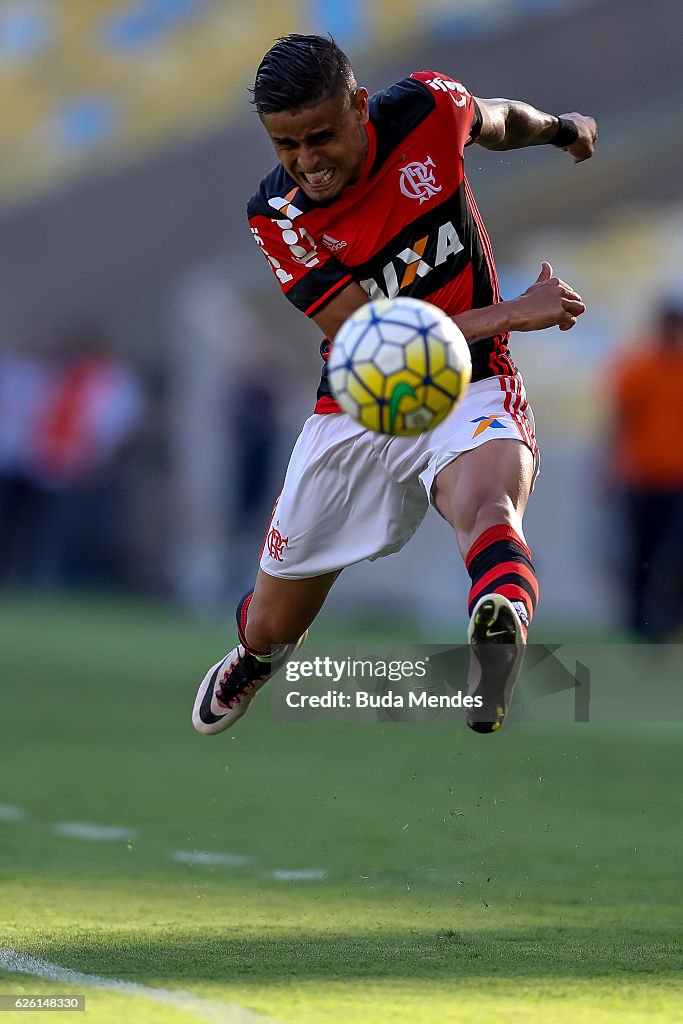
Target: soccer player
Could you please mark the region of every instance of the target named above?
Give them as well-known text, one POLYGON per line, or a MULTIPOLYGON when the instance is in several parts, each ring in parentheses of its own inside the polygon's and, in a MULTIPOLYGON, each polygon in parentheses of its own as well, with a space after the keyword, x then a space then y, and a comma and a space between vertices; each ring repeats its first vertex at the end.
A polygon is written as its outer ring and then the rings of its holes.
POLYGON ((431 503, 451 525, 471 580, 468 638, 472 648, 469 692, 482 697, 482 709, 471 712, 467 722, 478 732, 494 732, 504 721, 538 596, 536 576, 521 521, 537 469, 538 449, 523 383, 508 350, 508 332, 572 327, 586 308, 574 289, 555 277, 545 261, 537 281, 515 300, 501 301, 490 242, 463 170, 465 148, 473 142, 495 151, 546 144, 566 150, 577 163, 592 156, 597 135, 595 120, 577 113, 554 116, 517 101, 476 99, 456 79, 431 71, 420 71, 372 97, 358 84, 347 57, 330 38, 290 34, 279 39, 260 62, 252 98, 279 161, 247 206, 251 230, 286 297, 321 328, 323 360, 342 322, 371 297, 405 295, 432 302, 453 318, 470 345, 474 375, 466 397, 443 423, 418 437, 392 437, 365 430, 341 412, 328 389, 324 367, 315 410, 297 440, 264 544, 255 588, 237 606, 238 646, 205 674, 196 698, 192 722, 201 733, 219 733, 244 714, 257 690, 293 655, 343 567, 398 551, 414 533, 431 503))

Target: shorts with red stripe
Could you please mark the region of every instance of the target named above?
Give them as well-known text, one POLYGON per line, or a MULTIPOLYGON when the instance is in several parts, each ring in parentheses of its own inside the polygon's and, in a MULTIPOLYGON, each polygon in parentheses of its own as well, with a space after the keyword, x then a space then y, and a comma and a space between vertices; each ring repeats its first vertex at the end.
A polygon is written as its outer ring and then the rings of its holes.
POLYGON ((429 507, 434 478, 461 454, 498 438, 521 442, 533 453, 538 470, 538 452, 533 419, 520 375, 490 377, 471 384, 465 397, 438 427, 414 437, 394 437, 365 430, 344 413, 313 414, 306 422, 292 453, 283 488, 262 548, 261 568, 270 575, 292 579, 305 578, 335 571, 366 559, 373 560, 401 549, 417 529, 429 507))

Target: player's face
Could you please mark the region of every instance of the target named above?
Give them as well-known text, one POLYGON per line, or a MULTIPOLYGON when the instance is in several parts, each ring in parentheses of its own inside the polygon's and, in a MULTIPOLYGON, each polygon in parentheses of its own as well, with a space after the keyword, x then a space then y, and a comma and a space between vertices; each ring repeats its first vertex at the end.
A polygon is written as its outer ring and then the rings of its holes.
POLYGON ((318 202, 328 202, 336 198, 345 186, 357 179, 362 172, 368 144, 364 126, 368 120, 368 91, 359 87, 351 94, 345 92, 305 109, 261 115, 261 119, 271 139, 280 162, 306 195, 318 202))

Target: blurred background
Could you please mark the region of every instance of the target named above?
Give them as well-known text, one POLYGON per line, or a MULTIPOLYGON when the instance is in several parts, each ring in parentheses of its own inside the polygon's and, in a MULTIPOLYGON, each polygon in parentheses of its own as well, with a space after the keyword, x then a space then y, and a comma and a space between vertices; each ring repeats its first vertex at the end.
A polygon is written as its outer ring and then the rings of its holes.
MULTIPOLYGON (((581 292, 590 310, 572 331, 513 336, 512 349, 536 413, 544 463, 528 516, 528 535, 543 588, 537 621, 545 632, 592 635, 625 628, 654 640, 674 635, 681 621, 683 518, 683 356, 683 200, 680 189, 683 7, 671 0, 383 0, 0 0, 0 532, 0 587, 8 594, 115 594, 159 598, 203 617, 231 616, 235 600, 252 584, 262 537, 297 431, 311 410, 320 369, 317 330, 283 299, 247 229, 245 203, 275 159, 246 93, 260 58, 276 36, 292 31, 330 32, 349 53, 360 81, 373 91, 425 67, 454 75, 476 95, 518 97, 552 113, 579 111, 597 117, 601 136, 596 159, 578 167, 552 147, 501 154, 468 150, 467 169, 496 250, 504 298, 515 297, 536 278, 542 258, 581 292), (654 471, 638 454, 644 447, 659 454, 654 471), (653 400, 642 424, 637 421, 645 389, 653 400), (653 354, 646 365, 630 362, 633 353, 653 354), (664 623, 651 612, 664 603, 669 610, 664 623)), ((329 600, 335 615, 411 619, 427 638, 463 630, 467 579, 446 527, 433 514, 401 555, 346 571, 329 600)))

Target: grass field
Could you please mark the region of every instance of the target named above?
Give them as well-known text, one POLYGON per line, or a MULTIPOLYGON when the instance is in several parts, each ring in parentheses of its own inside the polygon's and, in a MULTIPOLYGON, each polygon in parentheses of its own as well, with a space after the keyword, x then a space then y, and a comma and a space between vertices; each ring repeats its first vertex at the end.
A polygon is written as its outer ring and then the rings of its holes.
POLYGON ((193 733, 188 715, 198 679, 229 645, 222 631, 193 624, 162 610, 97 602, 68 605, 1 602, 0 947, 92 976, 139 984, 143 989, 90 987, 0 970, 0 993, 86 994, 88 1022, 189 1022, 196 1020, 419 1024, 430 1022, 602 1024, 683 1021, 683 994, 680 987, 681 725, 511 725, 489 738, 452 725, 284 724, 271 721, 269 701, 259 702, 235 731, 208 740, 193 733))

